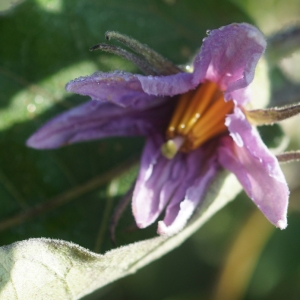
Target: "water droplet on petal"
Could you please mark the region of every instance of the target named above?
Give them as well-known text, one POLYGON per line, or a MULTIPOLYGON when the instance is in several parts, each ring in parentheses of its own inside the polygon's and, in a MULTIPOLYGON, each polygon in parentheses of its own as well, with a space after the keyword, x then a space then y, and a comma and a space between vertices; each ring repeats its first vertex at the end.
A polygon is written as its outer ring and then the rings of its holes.
POLYGON ((206 33, 208 36, 211 32, 211 30, 207 30, 206 33))

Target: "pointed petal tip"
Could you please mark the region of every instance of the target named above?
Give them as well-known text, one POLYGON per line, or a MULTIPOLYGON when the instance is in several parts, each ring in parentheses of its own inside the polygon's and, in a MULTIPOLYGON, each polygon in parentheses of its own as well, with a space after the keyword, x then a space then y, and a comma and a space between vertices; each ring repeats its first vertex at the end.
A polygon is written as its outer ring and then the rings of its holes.
POLYGON ((34 148, 34 143, 32 143, 32 136, 26 140, 26 146, 30 148, 34 148))
POLYGON ((67 142, 63 143, 60 141, 51 139, 50 136, 47 140, 47 138, 43 138, 46 136, 40 134, 41 131, 39 130, 29 137, 26 142, 26 146, 37 150, 48 149, 54 149, 64 145, 67 145, 67 142))
POLYGON ((39 143, 37 143, 35 136, 36 135, 33 135, 29 137, 26 142, 26 146, 30 148, 37 149, 41 149, 41 146, 40 148, 39 143))
POLYGON ((76 94, 76 87, 80 86, 81 84, 85 82, 88 76, 84 77, 79 77, 72 80, 68 82, 65 86, 65 90, 68 92, 75 92, 76 94))
POLYGON ((68 82, 65 86, 65 90, 68 92, 71 92, 72 90, 71 89, 71 85, 72 81, 68 82))
POLYGON ((164 236, 166 231, 167 231, 167 228, 164 222, 163 221, 159 221, 158 224, 157 230, 157 234, 164 236))
POLYGON ((286 228, 287 226, 287 221, 285 220, 280 220, 276 223, 276 227, 282 230, 286 228))
POLYGON ((180 229, 176 228, 174 231, 174 228, 166 226, 167 225, 163 222, 165 221, 159 221, 158 224, 157 233, 162 236, 168 237, 174 235, 180 231, 180 229))
POLYGON ((138 228, 143 229, 147 227, 148 225, 149 227, 149 225, 142 222, 137 222, 136 220, 136 224, 138 228))
POLYGON ((38 142, 33 139, 29 139, 26 143, 26 145, 29 149, 30 148, 37 150, 44 150, 57 148, 61 146, 62 145, 54 146, 56 145, 43 144, 38 142))

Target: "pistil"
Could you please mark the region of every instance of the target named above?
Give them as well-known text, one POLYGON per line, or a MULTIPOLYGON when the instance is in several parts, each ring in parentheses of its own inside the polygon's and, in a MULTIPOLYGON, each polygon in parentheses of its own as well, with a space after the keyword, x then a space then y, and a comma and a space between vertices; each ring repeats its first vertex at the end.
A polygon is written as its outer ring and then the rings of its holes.
POLYGON ((173 140, 172 138, 162 145, 161 150, 162 153, 166 158, 171 159, 175 156, 183 144, 185 140, 184 138, 180 136, 176 136, 173 140))

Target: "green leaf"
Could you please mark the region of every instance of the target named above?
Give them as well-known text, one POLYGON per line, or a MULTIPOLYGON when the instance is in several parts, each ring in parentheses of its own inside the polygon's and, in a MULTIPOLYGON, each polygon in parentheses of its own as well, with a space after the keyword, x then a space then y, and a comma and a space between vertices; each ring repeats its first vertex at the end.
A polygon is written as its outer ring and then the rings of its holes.
POLYGON ((240 192, 241 188, 235 177, 223 171, 219 173, 210 188, 200 210, 193 218, 185 229, 173 237, 157 237, 118 248, 108 252, 104 255, 95 254, 75 244, 59 240, 43 239, 31 239, 0 248, 0 272, 2 280, 0 284, 0 296, 4 299, 78 299, 109 283, 134 272, 178 246, 221 208, 231 200, 240 192))
POLYGON ((11 9, 18 5, 19 4, 25 0, 1 0, 0 3, 0 14, 6 12, 11 9))

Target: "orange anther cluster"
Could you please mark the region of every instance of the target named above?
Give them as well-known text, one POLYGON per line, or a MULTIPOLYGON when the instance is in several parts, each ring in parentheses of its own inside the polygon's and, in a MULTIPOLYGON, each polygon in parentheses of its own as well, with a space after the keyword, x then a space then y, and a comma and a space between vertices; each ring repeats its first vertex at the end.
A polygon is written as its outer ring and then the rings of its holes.
POLYGON ((233 101, 224 102, 223 93, 218 88, 217 84, 207 81, 199 86, 196 90, 190 91, 182 95, 181 96, 167 130, 166 134, 167 140, 173 139, 180 136, 184 139, 183 144, 179 150, 187 152, 195 149, 207 141, 228 130, 224 124, 226 115, 233 111, 233 101))

